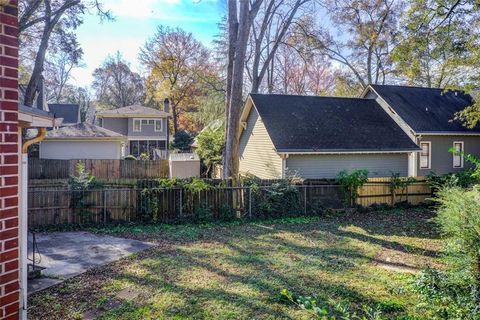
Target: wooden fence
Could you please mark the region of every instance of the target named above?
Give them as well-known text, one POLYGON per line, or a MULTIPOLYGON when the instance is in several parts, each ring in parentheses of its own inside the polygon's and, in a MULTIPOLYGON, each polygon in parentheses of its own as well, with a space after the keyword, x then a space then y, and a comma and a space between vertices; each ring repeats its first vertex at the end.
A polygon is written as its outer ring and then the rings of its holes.
POLYGON ((169 173, 168 160, 149 160, 145 161, 139 160, 64 160, 42 159, 29 159, 28 168, 28 173, 29 179, 66 179, 75 174, 76 170, 76 166, 78 162, 82 162, 85 166, 86 170, 99 179, 124 179, 133 178, 137 179, 146 178, 151 178, 168 177, 169 173))
MULTIPOLYGON (((277 190, 267 184, 273 181, 266 181, 264 186, 256 187, 242 186, 238 187, 226 186, 219 186, 200 192, 194 192, 184 188, 140 188, 129 185, 118 185, 99 190, 73 191, 61 185, 48 188, 44 185, 30 186, 28 199, 29 209, 29 227, 53 225, 91 223, 130 222, 191 222, 207 220, 219 220, 243 218, 267 218, 272 217, 317 214, 328 208, 335 209, 342 208, 345 202, 344 193, 341 186, 330 181, 318 181, 314 184, 292 185, 289 193, 278 196, 277 190)), ((375 204, 394 204, 404 201, 414 204, 424 202, 431 197, 430 189, 424 180, 418 180, 404 188, 392 191, 389 178, 375 178, 366 183, 359 191, 358 204, 364 206, 375 204)))

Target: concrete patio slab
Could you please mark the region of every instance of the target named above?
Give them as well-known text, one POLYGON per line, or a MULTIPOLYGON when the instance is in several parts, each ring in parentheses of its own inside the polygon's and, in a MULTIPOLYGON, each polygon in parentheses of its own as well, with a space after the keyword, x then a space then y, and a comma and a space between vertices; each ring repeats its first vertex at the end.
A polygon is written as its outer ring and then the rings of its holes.
MULTIPOLYGON (((36 259, 37 265, 45 268, 42 272, 43 277, 38 279, 29 280, 28 285, 28 294, 42 290, 86 271, 90 268, 110 263, 133 253, 142 251, 151 247, 152 243, 103 235, 99 235, 88 232, 54 232, 52 233, 40 233, 36 234, 36 242, 40 256, 37 255, 36 259)), ((29 240, 29 259, 33 258, 32 251, 32 238, 30 235, 29 240)))

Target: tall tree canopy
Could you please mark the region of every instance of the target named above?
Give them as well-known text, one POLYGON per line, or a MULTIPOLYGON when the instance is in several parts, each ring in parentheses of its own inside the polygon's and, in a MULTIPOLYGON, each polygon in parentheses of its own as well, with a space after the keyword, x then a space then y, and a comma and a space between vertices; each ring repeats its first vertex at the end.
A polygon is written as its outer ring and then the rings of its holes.
POLYGON ((94 70, 93 74, 94 80, 92 85, 95 92, 95 97, 99 107, 108 109, 124 107, 137 103, 143 103, 145 99, 144 80, 138 73, 134 72, 130 69, 129 63, 124 60, 118 51, 114 56, 108 56, 101 66, 94 70))

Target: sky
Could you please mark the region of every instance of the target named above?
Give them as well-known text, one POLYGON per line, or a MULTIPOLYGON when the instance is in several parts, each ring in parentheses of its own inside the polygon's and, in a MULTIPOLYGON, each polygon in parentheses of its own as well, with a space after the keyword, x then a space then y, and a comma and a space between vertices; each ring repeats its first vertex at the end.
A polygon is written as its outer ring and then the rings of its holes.
POLYGON ((123 58, 129 62, 133 70, 138 72, 142 71, 138 59, 139 50, 144 44, 155 32, 157 26, 161 25, 173 27, 179 27, 193 34, 195 38, 207 46, 212 46, 212 42, 218 31, 218 25, 226 11, 225 0, 103 0, 104 8, 111 10, 115 18, 114 21, 101 22, 99 17, 94 13, 85 16, 84 23, 77 29, 77 38, 84 52, 83 61, 85 66, 72 70, 73 83, 81 87, 89 86, 92 81, 92 74, 95 68, 99 66, 109 54, 115 54, 117 50, 121 52, 123 58))

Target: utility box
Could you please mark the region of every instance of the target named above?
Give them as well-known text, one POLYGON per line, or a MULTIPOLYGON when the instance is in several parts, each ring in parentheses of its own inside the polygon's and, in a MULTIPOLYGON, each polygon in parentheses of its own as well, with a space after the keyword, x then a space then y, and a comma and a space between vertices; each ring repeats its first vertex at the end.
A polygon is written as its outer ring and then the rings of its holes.
POLYGON ((183 178, 200 177, 200 160, 199 156, 195 153, 169 153, 169 168, 170 178, 183 178))

